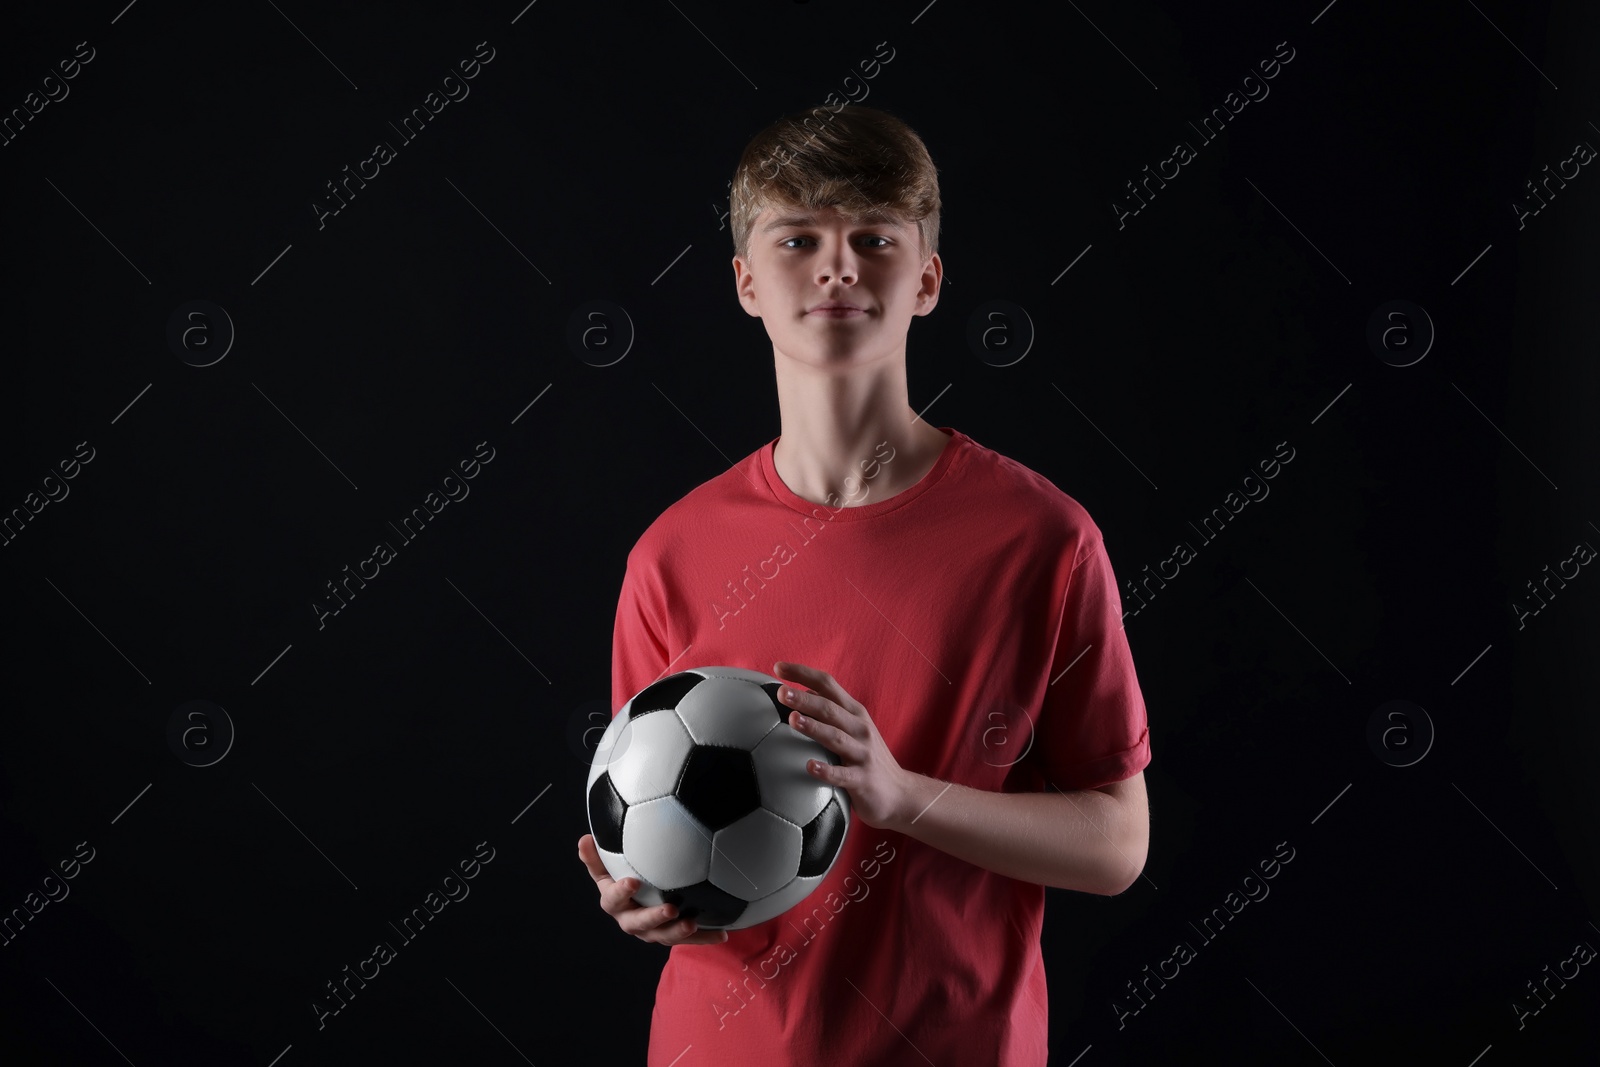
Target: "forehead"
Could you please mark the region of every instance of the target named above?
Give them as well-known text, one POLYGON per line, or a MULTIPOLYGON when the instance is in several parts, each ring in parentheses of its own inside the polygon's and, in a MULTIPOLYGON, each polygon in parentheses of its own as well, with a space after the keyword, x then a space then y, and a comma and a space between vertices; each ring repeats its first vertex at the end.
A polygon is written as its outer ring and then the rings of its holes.
POLYGON ((834 224, 841 222, 853 225, 872 225, 904 228, 908 225, 902 217, 887 208, 873 208, 864 212, 846 213, 833 206, 812 210, 792 205, 779 205, 763 210, 757 229, 763 233, 787 228, 834 224))

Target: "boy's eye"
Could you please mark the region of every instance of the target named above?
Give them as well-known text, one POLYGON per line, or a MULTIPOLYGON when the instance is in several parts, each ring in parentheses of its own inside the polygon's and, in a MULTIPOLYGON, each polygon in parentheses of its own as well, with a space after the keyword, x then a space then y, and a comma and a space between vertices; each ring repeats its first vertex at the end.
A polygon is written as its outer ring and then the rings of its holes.
MULTIPOLYGON (((886 246, 891 243, 889 239, 879 235, 865 235, 864 239, 880 241, 884 244, 869 246, 875 248, 881 248, 886 246)), ((790 247, 790 242, 795 241, 807 241, 814 240, 813 238, 804 236, 791 237, 783 240, 779 243, 784 247, 790 247)))

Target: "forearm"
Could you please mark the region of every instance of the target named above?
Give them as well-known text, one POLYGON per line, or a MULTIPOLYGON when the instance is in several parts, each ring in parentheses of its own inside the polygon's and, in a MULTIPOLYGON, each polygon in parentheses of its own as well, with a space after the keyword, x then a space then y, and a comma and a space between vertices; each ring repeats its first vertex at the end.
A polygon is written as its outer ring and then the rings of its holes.
POLYGON ((1117 798, 1097 790, 1004 793, 970 788, 906 771, 902 812, 889 827, 975 865, 1018 880, 1103 895, 1114 895, 1126 889, 1142 870, 1147 850, 1147 828, 1133 826, 1117 798))

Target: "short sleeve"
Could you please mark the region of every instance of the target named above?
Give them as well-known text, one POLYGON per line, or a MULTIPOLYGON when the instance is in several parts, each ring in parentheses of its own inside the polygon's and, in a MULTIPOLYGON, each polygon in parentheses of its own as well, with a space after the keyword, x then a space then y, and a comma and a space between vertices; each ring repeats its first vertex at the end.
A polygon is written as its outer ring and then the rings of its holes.
POLYGON ((629 553, 615 618, 612 647, 611 704, 613 717, 629 699, 656 679, 664 672, 670 661, 662 635, 664 630, 663 601, 659 572, 637 547, 629 553))
POLYGON ((1116 579, 1102 539, 1097 533, 1070 575, 1063 598, 1053 660, 1038 723, 1036 740, 1046 781, 1062 789, 1090 789, 1120 781, 1139 773, 1150 761, 1147 714, 1121 618, 1121 604, 1116 579))

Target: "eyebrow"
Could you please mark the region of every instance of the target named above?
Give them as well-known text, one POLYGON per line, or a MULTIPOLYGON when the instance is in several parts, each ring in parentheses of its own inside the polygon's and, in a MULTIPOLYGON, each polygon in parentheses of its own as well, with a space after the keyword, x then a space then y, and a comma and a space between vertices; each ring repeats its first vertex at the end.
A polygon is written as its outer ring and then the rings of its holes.
MULTIPOLYGON (((766 233, 785 228, 814 225, 818 222, 814 215, 801 213, 781 216, 763 226, 761 232, 766 233)), ((854 220, 853 225, 873 225, 904 226, 903 222, 894 216, 881 212, 871 212, 861 218, 854 220)))

